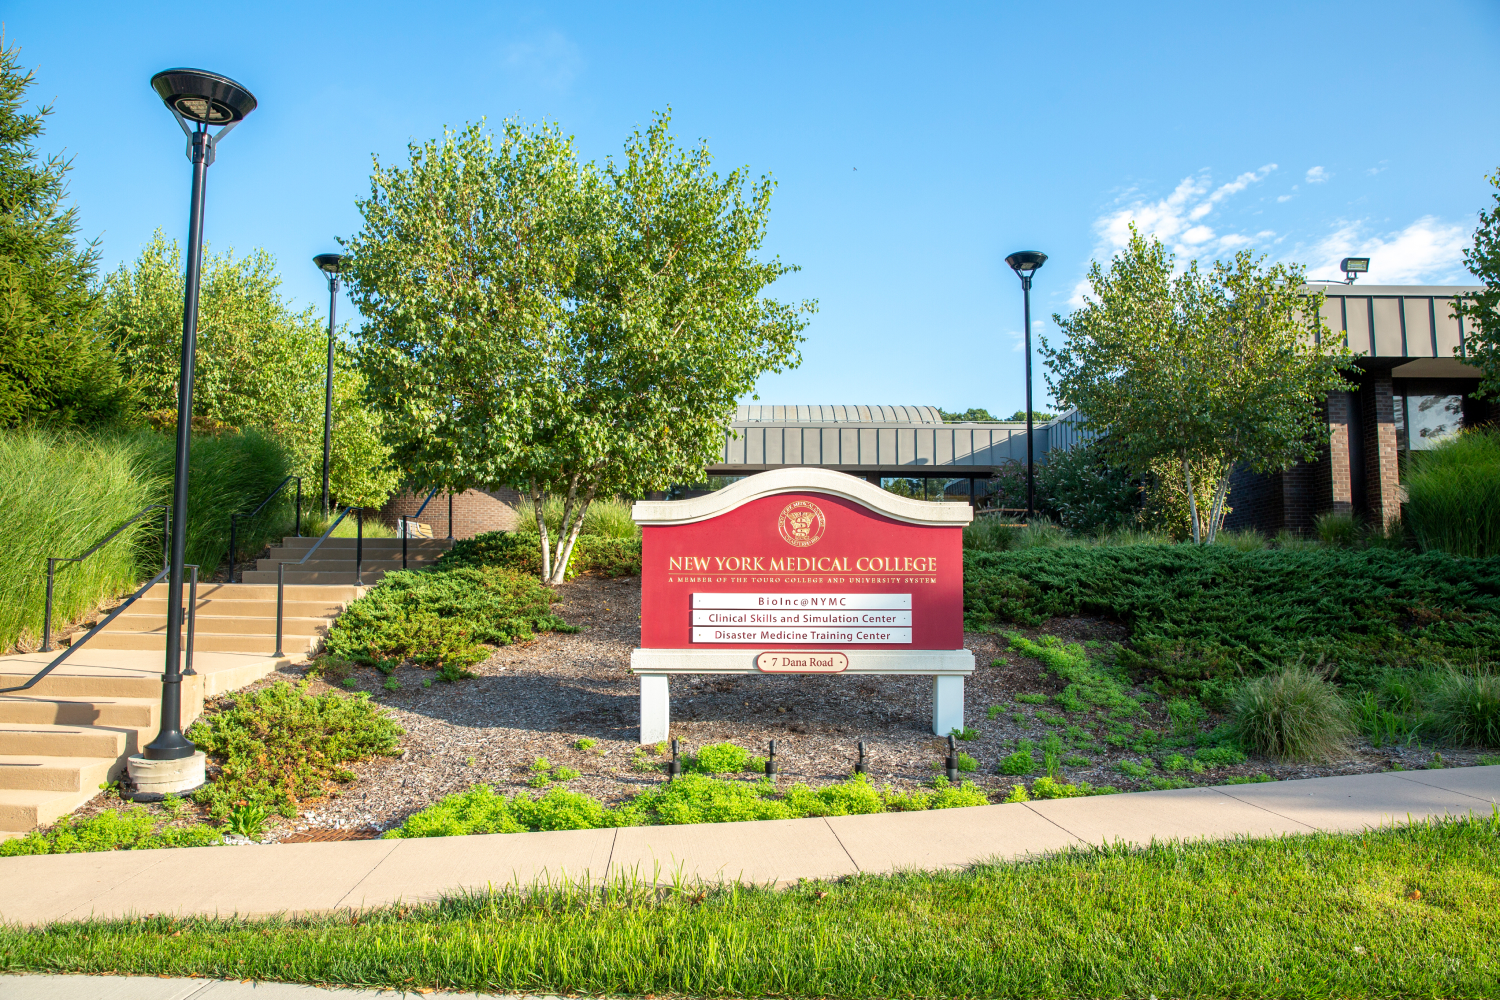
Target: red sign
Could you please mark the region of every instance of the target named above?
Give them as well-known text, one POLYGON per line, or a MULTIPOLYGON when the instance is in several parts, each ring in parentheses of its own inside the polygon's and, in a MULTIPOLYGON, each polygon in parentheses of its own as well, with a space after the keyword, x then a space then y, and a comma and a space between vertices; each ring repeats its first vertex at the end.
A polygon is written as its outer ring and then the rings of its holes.
MULTIPOLYGON (((961 523, 909 523, 842 496, 799 490, 758 496, 732 508, 688 523, 661 524, 642 517, 642 647, 646 649, 751 649, 809 653, 820 650, 957 650, 963 648, 961 523)), ((891 496, 891 504, 911 503, 891 496)))

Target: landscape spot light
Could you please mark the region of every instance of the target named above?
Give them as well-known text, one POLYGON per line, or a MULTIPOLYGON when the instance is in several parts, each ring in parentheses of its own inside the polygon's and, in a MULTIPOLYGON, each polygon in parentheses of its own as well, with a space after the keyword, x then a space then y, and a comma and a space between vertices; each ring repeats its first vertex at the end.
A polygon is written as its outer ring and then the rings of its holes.
POLYGON ((858 752, 858 756, 854 768, 854 774, 867 774, 866 743, 862 741, 857 744, 858 752))
POLYGON ((1367 273, 1369 269, 1370 257, 1347 257, 1340 262, 1340 269, 1344 272, 1347 283, 1353 284, 1359 274, 1367 273))
POLYGON ((668 781, 670 782, 681 775, 681 764, 679 758, 680 743, 679 739, 673 738, 671 745, 671 749, 672 757, 668 765, 668 781))
POLYGON ((765 767, 765 774, 769 777, 776 775, 778 772, 778 766, 775 759, 776 751, 776 741, 773 739, 768 742, 768 758, 765 767))
POLYGON ((957 783, 958 779, 957 752, 955 738, 951 733, 947 738, 948 748, 948 755, 945 762, 947 777, 950 783, 957 783))

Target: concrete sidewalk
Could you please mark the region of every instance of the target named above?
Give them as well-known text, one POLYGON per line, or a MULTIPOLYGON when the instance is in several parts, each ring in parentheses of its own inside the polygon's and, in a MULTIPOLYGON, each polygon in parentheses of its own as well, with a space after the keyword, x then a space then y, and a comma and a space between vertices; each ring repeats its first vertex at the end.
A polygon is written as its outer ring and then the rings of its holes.
POLYGON ((71 854, 0 859, 0 919, 26 924, 145 914, 246 916, 312 913, 429 900, 451 892, 565 879, 596 882, 624 877, 783 884, 864 872, 943 868, 1103 843, 1351 831, 1431 817, 1489 814, 1500 799, 1500 766, 1400 772, 1139 793, 922 812, 791 820, 436 838, 71 854))

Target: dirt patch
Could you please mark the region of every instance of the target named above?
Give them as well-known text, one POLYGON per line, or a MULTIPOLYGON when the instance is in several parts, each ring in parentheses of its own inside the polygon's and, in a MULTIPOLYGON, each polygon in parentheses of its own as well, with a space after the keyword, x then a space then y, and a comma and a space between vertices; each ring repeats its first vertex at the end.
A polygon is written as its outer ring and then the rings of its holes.
MULTIPOLYGON (((387 692, 384 674, 358 669, 349 676, 355 687, 370 693, 405 729, 402 755, 353 765, 358 777, 336 798, 308 805, 294 822, 274 817, 265 826, 269 839, 287 842, 321 837, 375 835, 444 796, 483 782, 509 793, 525 789, 538 757, 581 773, 565 787, 615 803, 665 778, 660 772, 637 770, 638 680, 628 671, 630 651, 639 643, 639 579, 584 579, 562 586, 554 611, 582 632, 549 635, 502 649, 474 669, 479 677, 450 684, 433 680, 433 672, 405 666, 393 674, 401 688, 387 692)), ((861 740, 867 744, 871 778, 876 784, 909 789, 931 780, 945 752, 945 742, 931 733, 931 679, 926 677, 707 675, 672 679, 672 730, 688 753, 705 743, 733 742, 763 756, 773 738, 786 783, 826 784, 848 777, 861 740)), ((1003 634, 969 633, 964 643, 976 656, 976 669, 966 686, 966 717, 976 737, 958 745, 980 765, 969 777, 999 800, 1018 779, 996 773, 996 764, 1026 739, 1038 744, 1053 732, 1069 747, 1063 778, 1131 790, 1150 786, 1121 772, 1119 762, 1143 757, 1139 749, 1106 745, 1103 720, 1070 718, 1075 730, 1036 717, 1061 713, 1055 704, 1022 703, 1018 695, 1054 695, 1064 686, 1036 661, 1011 651, 1003 634)), ((1206 785, 1234 775, 1266 775, 1280 779, 1427 767, 1434 757, 1431 748, 1379 749, 1364 746, 1330 766, 1285 765, 1253 757, 1247 764, 1174 777, 1206 785)), ((1076 616, 1016 631, 1033 639, 1049 634, 1102 651, 1128 634, 1118 622, 1076 616)), ((1134 724, 1164 735, 1170 727, 1161 702, 1149 701, 1134 724)), ((306 663, 286 667, 254 686, 307 677, 306 663)), ((1472 764, 1474 754, 1443 750, 1449 765, 1472 764)), ((314 676, 312 691, 328 690, 328 682, 314 676)), ((112 806, 98 799, 86 812, 112 806)))

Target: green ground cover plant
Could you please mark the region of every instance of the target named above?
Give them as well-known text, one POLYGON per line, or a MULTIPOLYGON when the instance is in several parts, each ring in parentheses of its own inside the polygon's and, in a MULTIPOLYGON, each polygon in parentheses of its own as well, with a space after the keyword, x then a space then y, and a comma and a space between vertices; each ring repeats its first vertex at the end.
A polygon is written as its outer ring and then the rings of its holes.
POLYGON ((662 783, 611 807, 587 795, 554 788, 536 799, 522 791, 508 797, 483 784, 443 799, 406 819, 403 825, 384 834, 392 839, 470 834, 722 822, 911 811, 984 805, 988 798, 970 783, 938 789, 901 792, 875 788, 861 775, 815 790, 799 783, 783 788, 768 780, 728 780, 701 773, 687 773, 669 783, 662 783))
POLYGON ((1232 681, 1301 660, 1337 665, 1340 681, 1370 685, 1391 669, 1429 669, 1457 662, 1500 660, 1500 561, 1385 549, 1335 550, 1322 547, 1239 551, 1224 546, 1100 545, 999 552, 965 552, 965 617, 969 630, 1003 629, 1007 623, 1038 625, 1057 615, 1092 614, 1117 618, 1131 629, 1131 640, 1120 656, 1119 665, 1191 689, 1210 679, 1232 681))
POLYGON ((89 817, 65 816, 48 829, 33 831, 22 837, 0 843, 0 857, 104 851, 209 846, 221 844, 224 840, 219 830, 200 824, 173 826, 170 817, 155 816, 143 807, 137 806, 122 810, 109 809, 89 817))
POLYGON ((293 818, 302 804, 336 794, 339 785, 355 779, 345 764, 379 755, 394 755, 402 730, 363 694, 345 695, 332 691, 319 695, 308 694, 306 681, 296 686, 284 681, 253 692, 236 694, 193 724, 187 735, 220 769, 192 798, 208 808, 213 819, 226 820, 236 807, 253 806, 293 818))
POLYGON ((0 928, 0 970, 183 976, 515 993, 825 997, 955 997, 1198 996, 1303 997, 1490 996, 1500 975, 1500 850, 1500 823, 1493 816, 1426 823, 1349 835, 1315 834, 1268 839, 1077 849, 1039 858, 945 872, 858 876, 773 890, 734 885, 655 884, 621 881, 608 888, 542 886, 461 896, 430 904, 294 919, 177 918, 169 916, 0 928))
POLYGON ((487 659, 491 652, 484 645, 504 645, 533 638, 537 632, 569 632, 577 630, 549 611, 556 594, 526 574, 491 565, 389 572, 377 587, 349 605, 330 628, 324 647, 332 658, 389 670, 406 661, 438 668, 443 679, 463 677, 467 667, 487 659))
MULTIPOLYGON (((528 537, 524 533, 495 531, 460 540, 439 558, 435 568, 443 570, 465 567, 499 567, 525 574, 539 574, 541 563, 535 534, 528 537)), ((607 577, 638 576, 641 571, 640 538, 620 538, 586 534, 578 537, 566 571, 570 579, 582 573, 607 577)))

